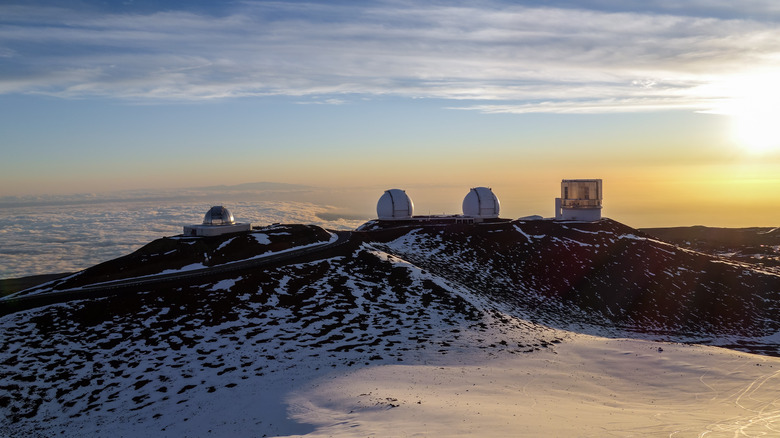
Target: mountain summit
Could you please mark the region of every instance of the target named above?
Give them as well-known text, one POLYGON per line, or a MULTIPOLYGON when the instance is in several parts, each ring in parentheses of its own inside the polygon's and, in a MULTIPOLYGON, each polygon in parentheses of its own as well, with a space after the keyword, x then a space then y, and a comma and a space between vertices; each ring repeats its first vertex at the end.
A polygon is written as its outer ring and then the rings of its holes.
MULTIPOLYGON (((179 433, 198 429, 198 415, 217 421, 223 413, 232 426, 216 427, 218 431, 255 430, 271 435, 292 430, 306 434, 307 427, 290 426, 275 394, 295 380, 308 382, 331 371, 395 364, 437 364, 537 354, 554 350, 574 332, 620 337, 712 344, 778 356, 776 335, 780 330, 780 275, 669 244, 614 221, 605 219, 596 222, 510 221, 469 225, 440 225, 385 228, 372 223, 358 231, 336 235, 315 226, 277 225, 230 236, 160 239, 127 256, 19 294, 17 298, 54 297, 63 302, 11 313, 14 300, 6 300, 0 343, 0 408, 4 413, 0 429, 16 436, 34 436, 32 430, 88 436, 114 430, 179 433), (223 407, 233 398, 257 404, 263 415, 244 405, 234 416, 223 407)), ((381 406, 392 408, 393 400, 379 400, 381 406)))

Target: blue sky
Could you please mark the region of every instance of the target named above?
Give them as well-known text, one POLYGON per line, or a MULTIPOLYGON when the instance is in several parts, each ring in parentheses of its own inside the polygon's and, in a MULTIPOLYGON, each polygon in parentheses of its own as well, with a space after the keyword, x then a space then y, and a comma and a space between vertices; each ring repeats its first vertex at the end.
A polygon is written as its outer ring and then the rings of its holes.
POLYGON ((161 187, 191 187, 203 184, 274 181, 322 186, 400 187, 416 189, 422 199, 435 199, 441 194, 429 188, 445 186, 465 192, 469 186, 492 185, 512 215, 535 214, 556 191, 561 178, 605 178, 606 214, 635 225, 700 223, 774 225, 780 214, 780 132, 773 120, 780 94, 776 81, 780 68, 780 3, 769 1, 534 1, 520 2, 367 2, 43 1, 3 2, 0 9, 0 122, 3 160, 0 164, 0 198, 161 187))

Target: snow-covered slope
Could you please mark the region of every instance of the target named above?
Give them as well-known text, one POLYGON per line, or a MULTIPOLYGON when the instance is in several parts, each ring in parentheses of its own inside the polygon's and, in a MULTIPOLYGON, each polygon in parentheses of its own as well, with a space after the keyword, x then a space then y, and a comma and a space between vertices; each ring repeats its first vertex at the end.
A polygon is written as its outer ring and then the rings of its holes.
POLYGON ((380 247, 452 281, 488 296, 493 300, 511 308, 514 315, 562 328, 604 327, 614 333, 632 332, 669 340, 706 342, 731 346, 740 342, 746 348, 771 349, 770 354, 780 354, 774 341, 764 344, 755 338, 773 335, 780 330, 780 276, 749 265, 715 257, 668 244, 606 218, 596 223, 533 221, 492 224, 470 227, 415 228, 398 237, 387 239, 380 247))
MULTIPOLYGON (((358 428, 335 426, 345 419, 327 403, 328 391, 312 389, 348 373, 404 366, 413 373, 419 369, 421 381, 398 380, 425 394, 423 386, 435 383, 435 366, 447 373, 472 373, 481 366, 522 366, 552 360, 559 349, 581 338, 570 331, 667 339, 699 339, 726 344, 740 338, 744 347, 777 354, 777 308, 780 278, 656 241, 620 224, 607 220, 592 224, 538 221, 356 232, 349 243, 296 262, 167 282, 140 292, 64 303, 6 315, 0 319, 0 436, 253 436, 319 433, 405 436, 389 427, 384 433, 361 428, 362 421, 351 415, 358 428)), ((354 394, 362 403, 360 412, 371 414, 424 400, 362 393, 354 394)), ((169 269, 165 253, 179 264, 182 256, 169 250, 143 253, 156 258, 158 270, 169 269)), ((106 267, 80 274, 80 284, 106 280, 106 267)), ((199 242, 219 253, 236 244, 236 240, 199 242)), ((294 240, 313 230, 289 229, 288 239, 294 240)))

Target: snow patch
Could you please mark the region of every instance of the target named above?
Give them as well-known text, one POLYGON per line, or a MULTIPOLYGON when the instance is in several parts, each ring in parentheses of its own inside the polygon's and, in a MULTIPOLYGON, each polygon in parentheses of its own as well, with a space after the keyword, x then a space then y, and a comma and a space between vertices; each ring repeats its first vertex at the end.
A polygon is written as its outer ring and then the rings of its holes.
POLYGON ((236 238, 234 237, 231 238, 225 241, 218 246, 216 250, 218 251, 223 249, 225 247, 236 238))
POLYGON ((513 225, 516 231, 517 231, 525 237, 530 242, 532 242, 532 238, 535 239, 541 239, 547 236, 543 234, 541 235, 530 235, 522 230, 519 226, 515 225, 513 225))
POLYGON ((252 236, 258 244, 263 245, 268 245, 272 243, 268 236, 269 235, 258 233, 251 233, 252 236))
MULTIPOLYGON (((203 269, 207 267, 202 263, 194 263, 192 264, 186 265, 180 268, 176 269, 169 269, 162 271, 158 274, 154 274, 156 275, 172 273, 188 271, 200 269, 203 269)), ((151 277, 152 275, 148 276, 138 277, 136 278, 151 277)))
POLYGON ((224 290, 229 291, 237 282, 242 280, 244 277, 239 277, 235 279, 230 279, 222 280, 213 285, 209 290, 211 291, 224 290))

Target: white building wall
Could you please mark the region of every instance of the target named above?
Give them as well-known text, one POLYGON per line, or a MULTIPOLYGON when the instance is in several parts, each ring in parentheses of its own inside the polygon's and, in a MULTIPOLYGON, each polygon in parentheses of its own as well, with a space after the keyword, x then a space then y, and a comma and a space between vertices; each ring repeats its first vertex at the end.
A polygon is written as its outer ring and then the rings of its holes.
POLYGON ((562 208, 560 218, 556 217, 556 219, 565 220, 593 221, 597 221, 601 219, 601 208, 562 208))

